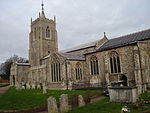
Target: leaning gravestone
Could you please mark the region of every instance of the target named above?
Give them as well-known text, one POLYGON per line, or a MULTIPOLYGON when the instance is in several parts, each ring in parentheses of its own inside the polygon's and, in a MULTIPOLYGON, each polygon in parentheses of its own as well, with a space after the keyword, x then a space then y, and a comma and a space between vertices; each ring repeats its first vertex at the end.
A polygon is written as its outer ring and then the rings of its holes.
POLYGON ((50 97, 47 99, 48 103, 48 113, 58 113, 58 109, 56 101, 56 99, 52 97, 50 97))
POLYGON ((85 106, 85 103, 82 95, 79 95, 78 97, 78 101, 79 107, 81 107, 85 106))
POLYGON ((60 112, 63 113, 68 112, 69 108, 68 101, 68 95, 66 94, 62 94, 60 97, 60 112))

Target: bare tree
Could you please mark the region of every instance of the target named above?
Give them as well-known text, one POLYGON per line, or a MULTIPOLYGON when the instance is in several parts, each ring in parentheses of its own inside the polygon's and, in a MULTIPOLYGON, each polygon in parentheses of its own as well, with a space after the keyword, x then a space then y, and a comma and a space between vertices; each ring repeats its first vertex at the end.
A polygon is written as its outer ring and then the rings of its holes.
POLYGON ((2 63, 0 67, 1 67, 0 70, 1 74, 0 72, 1 75, 0 76, 4 79, 9 79, 10 73, 11 64, 14 62, 21 63, 26 63, 29 61, 27 59, 20 57, 16 55, 14 55, 8 59, 3 63, 2 63))

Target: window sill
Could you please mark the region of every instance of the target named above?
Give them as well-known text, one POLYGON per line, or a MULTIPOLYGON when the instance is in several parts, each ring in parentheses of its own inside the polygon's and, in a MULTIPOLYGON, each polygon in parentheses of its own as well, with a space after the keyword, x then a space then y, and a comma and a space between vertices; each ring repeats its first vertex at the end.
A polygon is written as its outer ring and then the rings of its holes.
POLYGON ((124 73, 109 73, 112 75, 119 75, 124 73))

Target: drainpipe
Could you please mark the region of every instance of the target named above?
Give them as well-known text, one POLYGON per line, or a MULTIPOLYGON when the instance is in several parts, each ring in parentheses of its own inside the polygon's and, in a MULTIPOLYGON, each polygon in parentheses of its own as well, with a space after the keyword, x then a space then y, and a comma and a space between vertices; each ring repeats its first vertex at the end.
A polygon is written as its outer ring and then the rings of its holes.
POLYGON ((67 91, 68 89, 68 79, 67 66, 67 58, 65 61, 66 74, 66 81, 67 91))

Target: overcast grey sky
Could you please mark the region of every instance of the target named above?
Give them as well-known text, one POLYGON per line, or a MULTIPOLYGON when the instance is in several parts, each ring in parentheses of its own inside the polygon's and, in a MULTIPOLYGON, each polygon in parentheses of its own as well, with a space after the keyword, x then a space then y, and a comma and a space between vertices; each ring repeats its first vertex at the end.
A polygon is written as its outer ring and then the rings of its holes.
MULTIPOLYGON (((150 28, 150 0, 44 0, 44 7, 47 18, 52 18, 55 14, 57 21, 57 27, 59 43, 59 49, 61 50, 99 39, 103 37, 103 32, 106 31, 108 39, 117 37, 121 35, 125 35, 134 32, 150 28)), ((0 0, 0 59, 0 63, 4 62, 8 58, 14 54, 16 54, 22 57, 28 58, 28 36, 30 29, 30 21, 31 17, 35 20, 38 16, 38 12, 41 11, 41 0, 0 0)))

